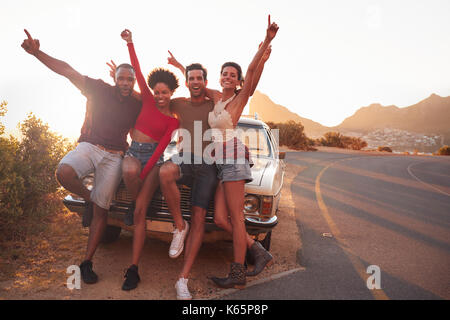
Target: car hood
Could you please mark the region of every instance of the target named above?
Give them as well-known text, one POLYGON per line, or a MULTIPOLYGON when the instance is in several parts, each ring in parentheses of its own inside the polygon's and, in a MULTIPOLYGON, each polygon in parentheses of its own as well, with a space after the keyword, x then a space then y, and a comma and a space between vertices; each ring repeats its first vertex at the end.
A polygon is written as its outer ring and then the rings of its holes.
POLYGON ((251 159, 254 164, 251 169, 253 181, 247 184, 250 186, 261 186, 263 183, 264 179, 264 175, 271 174, 273 174, 274 166, 275 168, 275 163, 273 159, 265 158, 257 158, 255 157, 251 159))

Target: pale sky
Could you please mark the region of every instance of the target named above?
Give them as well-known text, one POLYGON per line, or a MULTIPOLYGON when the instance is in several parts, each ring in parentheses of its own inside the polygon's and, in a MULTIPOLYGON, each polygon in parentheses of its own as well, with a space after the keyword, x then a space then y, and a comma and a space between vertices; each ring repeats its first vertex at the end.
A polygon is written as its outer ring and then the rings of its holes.
POLYGON ((268 13, 280 28, 277 36, 272 43, 273 49, 257 89, 279 104, 304 117, 328 126, 337 125, 361 107, 374 103, 404 107, 414 104, 434 93, 450 97, 450 0, 410 1, 349 0, 345 1, 326 0, 312 1, 287 0, 267 1, 262 0, 192 1, 50 1, 2 0, 0 5, 2 74, 0 78, 0 100, 8 100, 8 114, 3 120, 9 128, 14 128, 31 111, 48 124, 52 130, 70 138, 78 137, 85 113, 85 99, 68 80, 52 72, 19 47, 25 38, 24 28, 28 29, 32 36, 40 40, 42 50, 52 56, 67 62, 80 73, 112 83, 106 64, 112 58, 118 63, 129 62, 127 47, 119 33, 125 28, 131 29, 141 68, 146 76, 154 67, 165 67, 175 72, 182 84, 173 97, 188 96, 183 77, 177 70, 167 64, 168 48, 184 65, 200 61, 208 70, 209 87, 219 89, 219 75, 221 63, 234 61, 240 64, 245 72, 260 42, 264 39, 268 13))

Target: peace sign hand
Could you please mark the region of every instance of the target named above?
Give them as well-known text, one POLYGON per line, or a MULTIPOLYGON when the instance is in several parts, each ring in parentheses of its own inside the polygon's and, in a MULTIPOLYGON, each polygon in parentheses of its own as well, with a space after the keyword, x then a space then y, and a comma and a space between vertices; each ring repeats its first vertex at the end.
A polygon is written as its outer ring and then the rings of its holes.
POLYGON ((269 14, 268 19, 268 24, 267 33, 266 35, 269 40, 271 40, 275 37, 277 32, 279 28, 277 24, 275 23, 271 23, 270 16, 269 14))
POLYGON ((122 39, 126 41, 127 43, 131 43, 132 41, 132 34, 130 30, 126 29, 122 31, 121 35, 122 39))
POLYGON ((21 46, 23 47, 26 52, 32 55, 36 55, 39 52, 40 44, 38 39, 33 39, 30 34, 25 28, 24 30, 27 36, 27 39, 24 40, 21 46))
POLYGON ((110 68, 110 76, 114 79, 115 79, 115 75, 117 67, 113 60, 110 60, 111 63, 106 62, 106 63, 110 68))

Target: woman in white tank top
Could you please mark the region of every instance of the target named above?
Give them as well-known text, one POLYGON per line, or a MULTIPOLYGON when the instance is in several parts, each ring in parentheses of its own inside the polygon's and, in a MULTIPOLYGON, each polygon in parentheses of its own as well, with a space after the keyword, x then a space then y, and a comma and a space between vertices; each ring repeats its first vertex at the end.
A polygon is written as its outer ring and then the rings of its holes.
MULTIPOLYGON (((233 236, 234 263, 231 264, 231 270, 227 278, 210 278, 219 286, 225 288, 244 288, 246 283, 246 275, 255 275, 261 272, 265 266, 273 262, 273 256, 262 247, 260 243, 253 240, 246 232, 243 211, 244 207, 245 183, 252 180, 247 150, 239 140, 235 139, 233 130, 236 126, 238 121, 249 98, 253 94, 262 72, 265 63, 269 57, 271 49, 270 44, 278 31, 278 27, 275 23, 271 23, 269 14, 266 36, 249 66, 244 81, 242 77, 242 71, 238 64, 231 62, 226 63, 221 67, 220 83, 223 92, 207 89, 209 98, 214 99, 215 105, 214 109, 209 115, 208 121, 211 128, 218 129, 221 134, 215 136, 216 152, 225 155, 216 161, 221 182, 217 188, 215 196, 215 223, 233 236), (246 273, 244 265, 247 247, 255 260, 255 269, 251 272, 246 273), (229 154, 233 154, 234 159, 244 157, 244 161, 231 164, 220 162, 225 158, 229 158, 229 154), (217 150, 223 146, 223 150, 217 150), (239 149, 243 153, 239 155, 239 149)), ((184 73, 184 68, 173 56, 169 50, 170 56, 167 61, 178 68, 184 73)))

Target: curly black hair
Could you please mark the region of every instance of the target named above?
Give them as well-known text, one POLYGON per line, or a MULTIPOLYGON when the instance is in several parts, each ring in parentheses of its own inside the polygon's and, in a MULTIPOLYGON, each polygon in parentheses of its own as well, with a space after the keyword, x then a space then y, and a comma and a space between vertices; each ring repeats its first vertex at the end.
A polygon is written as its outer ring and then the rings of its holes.
POLYGON ((156 69, 152 70, 148 76, 147 81, 149 87, 153 89, 156 85, 158 83, 163 83, 167 85, 171 91, 175 91, 179 86, 178 78, 171 72, 170 71, 163 68, 154 68, 156 69))

